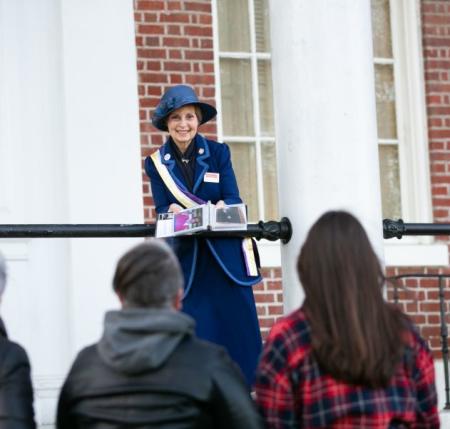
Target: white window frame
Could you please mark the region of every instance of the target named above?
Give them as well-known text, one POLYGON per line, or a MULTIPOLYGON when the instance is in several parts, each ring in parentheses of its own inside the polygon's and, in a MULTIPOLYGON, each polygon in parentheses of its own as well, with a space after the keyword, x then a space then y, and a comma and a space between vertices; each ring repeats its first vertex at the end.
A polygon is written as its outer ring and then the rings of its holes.
POLYGON ((265 204, 263 178, 262 151, 262 144, 267 142, 270 143, 275 143, 275 137, 261 136, 260 110, 259 99, 258 74, 258 60, 271 60, 271 53, 257 52, 256 45, 256 38, 254 16, 254 0, 248 0, 249 15, 250 25, 249 29, 250 37, 250 52, 228 52, 219 50, 219 42, 217 0, 212 0, 213 24, 214 54, 216 90, 217 128, 218 140, 233 143, 255 144, 255 146, 258 212, 259 219, 270 220, 265 218, 265 204), (228 136, 223 134, 223 128, 221 98, 220 59, 241 59, 250 60, 251 68, 254 135, 250 136, 228 136))
MULTIPOLYGON (((397 129, 397 140, 379 140, 380 144, 398 144, 400 172, 400 186, 402 217, 405 222, 433 222, 432 207, 427 122, 421 29, 420 0, 390 0, 391 33, 394 62, 394 76, 397 129)), ((250 33, 251 41, 251 53, 219 53, 218 44, 218 25, 217 0, 212 0, 214 49, 216 89, 216 102, 218 113, 217 125, 218 139, 222 140, 255 143, 256 155, 259 210, 260 215, 264 213, 264 199, 262 179, 261 145, 262 141, 276 141, 276 136, 272 139, 260 138, 259 93, 257 82, 257 59, 270 59, 270 54, 257 54, 255 47, 254 14, 254 1, 249 0, 250 33), (220 58, 243 58, 251 60, 252 92, 254 103, 254 119, 256 139, 245 137, 230 138, 223 135, 223 128, 221 112, 220 58)), ((405 237, 400 240, 394 239, 385 240, 385 264, 391 266, 437 266, 448 265, 448 250, 446 245, 435 241, 430 237, 405 237)), ((261 248, 263 266, 280 266, 280 243, 266 242, 262 244, 261 248)), ((378 64, 392 63, 392 61, 374 57, 374 62, 378 64)))
MULTIPOLYGON (((248 0, 250 27, 250 53, 242 52, 219 52, 219 42, 217 0, 212 0, 213 33, 214 49, 214 59, 216 98, 217 120, 217 133, 219 141, 236 142, 242 143, 255 144, 257 182, 258 202, 258 214, 261 219, 265 219, 265 205, 263 185, 263 170, 261 148, 262 143, 276 141, 276 137, 261 137, 260 111, 259 100, 258 75, 257 64, 258 60, 271 60, 271 54, 257 52, 256 45, 254 18, 254 0, 248 0), (253 105, 254 137, 242 136, 224 136, 223 130, 221 93, 220 58, 246 59, 250 59, 251 65, 252 91, 253 105)), ((266 240, 261 240, 258 245, 262 267, 281 267, 280 242, 273 242, 266 240)))
MULTIPOLYGON (((421 27, 420 0, 390 0, 390 8, 392 43, 394 61, 394 72, 400 175, 402 219, 406 222, 418 222, 422 223, 433 222, 427 120, 421 27)), ((391 266, 448 266, 448 249, 446 244, 435 242, 432 237, 410 236, 400 240, 394 239, 385 240, 385 264, 391 266)))

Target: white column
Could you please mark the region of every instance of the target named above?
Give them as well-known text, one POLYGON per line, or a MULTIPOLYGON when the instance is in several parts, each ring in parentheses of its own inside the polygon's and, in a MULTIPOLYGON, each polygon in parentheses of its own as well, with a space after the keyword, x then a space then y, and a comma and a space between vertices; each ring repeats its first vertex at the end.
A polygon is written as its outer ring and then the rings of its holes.
MULTIPOLYGON (((0 0, 0 223, 143 223, 143 208, 136 63, 134 35, 133 0, 0 0)), ((28 352, 32 364, 37 420, 41 428, 53 425, 59 388, 78 349, 99 339, 105 309, 119 306, 110 288, 113 270, 118 257, 139 239, 32 239, 0 240, 0 250, 6 255, 10 277, 0 309, 12 339, 22 344, 28 352)))
POLYGON ((342 209, 352 212, 363 222, 378 254, 382 256, 382 224, 377 145, 370 6, 370 0, 286 0, 282 1, 270 0, 273 84, 275 105, 275 118, 278 152, 280 215, 289 217, 293 226, 293 239, 282 248, 282 262, 285 311, 289 312, 298 306, 303 297, 296 272, 297 255, 311 225, 324 212, 331 209, 342 209))
MULTIPOLYGON (((68 192, 68 223, 143 223, 143 207, 136 58, 133 0, 61 0, 61 5, 65 127, 67 194, 68 192)), ((104 311, 119 305, 112 291, 111 281, 115 264, 119 256, 141 239, 105 238, 101 239, 73 239, 70 244, 71 264, 69 274, 70 282, 70 307, 71 315, 70 332, 72 357, 80 348, 98 339, 101 333, 104 311)))

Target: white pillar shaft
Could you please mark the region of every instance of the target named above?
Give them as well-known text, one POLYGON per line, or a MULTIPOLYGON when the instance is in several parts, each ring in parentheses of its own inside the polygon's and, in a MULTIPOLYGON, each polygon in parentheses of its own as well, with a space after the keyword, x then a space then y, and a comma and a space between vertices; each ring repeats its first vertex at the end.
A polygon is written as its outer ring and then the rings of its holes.
POLYGON ((280 216, 289 216, 293 226, 293 238, 282 250, 282 262, 285 311, 290 311, 298 306, 303 297, 295 269, 298 252, 312 223, 324 212, 331 209, 345 209, 356 215, 365 226, 378 253, 382 255, 382 234, 378 155, 376 136, 376 117, 370 9, 370 0, 284 0, 282 8, 279 1, 270 0, 272 62, 279 171, 280 216))

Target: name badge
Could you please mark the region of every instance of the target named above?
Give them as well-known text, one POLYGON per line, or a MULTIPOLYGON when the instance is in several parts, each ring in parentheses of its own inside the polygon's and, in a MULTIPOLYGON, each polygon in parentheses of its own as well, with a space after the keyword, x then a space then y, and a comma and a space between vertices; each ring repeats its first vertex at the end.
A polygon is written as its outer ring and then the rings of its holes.
POLYGON ((220 174, 218 173, 207 172, 204 176, 204 182, 217 183, 219 183, 220 178, 220 174))

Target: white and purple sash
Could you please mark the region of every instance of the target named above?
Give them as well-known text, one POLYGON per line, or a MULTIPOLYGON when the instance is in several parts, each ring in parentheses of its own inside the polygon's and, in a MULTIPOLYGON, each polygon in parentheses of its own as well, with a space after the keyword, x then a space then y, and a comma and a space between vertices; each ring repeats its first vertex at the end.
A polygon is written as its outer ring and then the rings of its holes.
MULTIPOLYGON (((165 185, 181 205, 186 208, 191 208, 202 204, 206 204, 206 202, 191 193, 185 189, 181 188, 175 181, 167 168, 167 166, 162 163, 160 150, 157 150, 150 156, 161 178, 165 185)), ((242 241, 242 249, 244 257, 247 275, 252 276, 257 276, 259 275, 254 252, 252 240, 249 238, 244 238, 242 241)))

